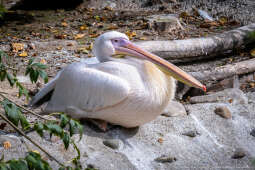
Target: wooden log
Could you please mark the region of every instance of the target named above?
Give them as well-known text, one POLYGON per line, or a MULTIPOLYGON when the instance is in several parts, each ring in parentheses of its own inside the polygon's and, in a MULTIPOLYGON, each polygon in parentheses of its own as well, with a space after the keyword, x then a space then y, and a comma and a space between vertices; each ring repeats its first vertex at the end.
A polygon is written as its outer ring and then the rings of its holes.
POLYGON ((203 83, 211 83, 209 82, 217 81, 232 77, 236 75, 240 75, 250 73, 255 72, 255 59, 252 59, 243 61, 233 64, 228 64, 224 66, 217 67, 214 69, 210 71, 206 70, 207 71, 197 72, 188 72, 203 83))
POLYGON ((223 53, 227 51, 242 47, 244 45, 255 42, 255 23, 245 26, 229 31, 225 32, 221 34, 209 37, 201 38, 196 38, 184 40, 162 41, 150 41, 136 42, 136 44, 143 48, 156 54, 175 63, 178 62, 184 62, 201 59, 207 58, 218 55, 218 54, 223 53))

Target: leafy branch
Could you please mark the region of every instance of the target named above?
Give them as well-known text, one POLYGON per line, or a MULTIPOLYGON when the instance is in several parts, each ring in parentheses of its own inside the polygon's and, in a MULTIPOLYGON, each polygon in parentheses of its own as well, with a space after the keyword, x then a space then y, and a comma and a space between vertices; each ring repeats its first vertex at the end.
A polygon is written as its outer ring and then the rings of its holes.
POLYGON ((36 83, 39 77, 40 76, 44 81, 46 83, 48 82, 48 78, 47 73, 43 70, 47 68, 47 66, 41 63, 34 62, 34 58, 31 58, 28 63, 28 65, 26 69, 25 75, 29 75, 30 79, 32 83, 36 83))
MULTIPOLYGON (((49 157, 55 161, 60 165, 60 169, 68 169, 72 170, 73 168, 69 166, 65 166, 64 164, 60 162, 43 148, 24 133, 23 130, 31 129, 36 131, 42 138, 46 130, 50 134, 50 138, 52 135, 59 136, 62 140, 66 150, 67 148, 68 150, 70 143, 76 151, 78 156, 72 159, 72 162, 75 166, 75 170, 78 170, 82 168, 80 162, 80 153, 79 149, 75 143, 71 138, 75 131, 79 131, 81 140, 83 132, 83 127, 78 121, 74 120, 63 114, 60 114, 60 120, 53 120, 47 119, 40 115, 18 104, 4 95, 4 92, 0 92, 0 96, 4 99, 0 102, 5 112, 6 117, 0 112, 0 117, 13 127, 19 134, 23 136, 42 151, 49 157), (33 126, 29 123, 24 115, 23 116, 22 110, 26 111, 31 114, 45 120, 45 122, 36 122, 33 126), (21 126, 22 130, 18 128, 19 124, 21 126), (67 131, 63 129, 69 129, 67 131)), ((3 161, 4 158, 0 159, 0 170, 17 169, 37 169, 46 170, 51 169, 49 165, 46 161, 42 160, 40 154, 32 152, 28 152, 28 154, 23 160, 22 158, 17 160, 13 159, 6 162, 3 161)), ((8 59, 8 55, 1 51, 0 52, 0 81, 3 81, 7 79, 12 88, 15 84, 19 91, 19 97, 25 95, 28 100, 28 93, 27 89, 23 87, 16 77, 16 73, 18 70, 9 66, 8 63, 4 63, 2 59, 8 59)), ((46 84, 48 81, 48 77, 46 72, 44 71, 47 67, 43 64, 35 62, 34 63, 34 59, 30 59, 27 66, 25 75, 29 75, 30 79, 32 83, 36 83, 40 76, 46 84)))
POLYGON ((0 163, 0 169, 3 170, 7 170, 11 169, 12 170, 16 169, 27 170, 49 170, 51 169, 48 163, 49 162, 47 162, 41 158, 40 154, 35 152, 30 151, 24 159, 19 159, 17 160, 13 159, 6 162, 3 161, 3 159, 4 157, 1 158, 0 163))

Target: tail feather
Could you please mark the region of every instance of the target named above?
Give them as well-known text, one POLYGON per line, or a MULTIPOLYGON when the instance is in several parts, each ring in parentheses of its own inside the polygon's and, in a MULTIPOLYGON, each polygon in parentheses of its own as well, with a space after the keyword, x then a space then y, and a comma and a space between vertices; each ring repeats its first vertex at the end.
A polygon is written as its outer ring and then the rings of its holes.
POLYGON ((28 105, 30 107, 35 107, 39 106, 45 102, 46 101, 50 100, 50 98, 54 90, 57 80, 58 79, 61 72, 59 72, 55 78, 45 85, 46 86, 42 88, 31 100, 28 105))

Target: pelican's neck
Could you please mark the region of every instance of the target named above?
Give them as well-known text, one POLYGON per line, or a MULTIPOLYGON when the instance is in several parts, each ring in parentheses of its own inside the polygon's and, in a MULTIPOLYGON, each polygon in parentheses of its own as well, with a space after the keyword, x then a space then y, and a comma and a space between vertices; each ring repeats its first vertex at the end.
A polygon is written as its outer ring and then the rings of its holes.
POLYGON ((103 62, 112 61, 112 57, 108 56, 96 56, 96 58, 100 61, 98 62, 103 62))

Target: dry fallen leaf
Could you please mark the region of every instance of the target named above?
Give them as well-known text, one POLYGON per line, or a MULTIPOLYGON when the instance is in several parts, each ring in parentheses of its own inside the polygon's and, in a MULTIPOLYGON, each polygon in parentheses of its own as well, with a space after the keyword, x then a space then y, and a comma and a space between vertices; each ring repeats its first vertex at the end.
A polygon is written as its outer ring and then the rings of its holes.
POLYGON ((13 52, 17 52, 23 50, 24 48, 24 44, 22 43, 12 43, 11 46, 12 46, 12 50, 13 52))
POLYGON ((163 138, 159 137, 161 138, 158 138, 158 141, 161 145, 163 142, 163 138))
POLYGON ((69 25, 65 22, 63 22, 61 24, 63 27, 67 27, 69 25))
POLYGON ((226 19, 228 18, 223 16, 218 19, 220 20, 218 20, 221 25, 225 25, 226 24, 228 20, 226 19))
POLYGON ((83 30, 87 30, 89 28, 85 25, 81 25, 83 26, 80 26, 80 30, 83 31, 83 30))
POLYGON ((40 155, 40 152, 37 150, 33 150, 31 151, 40 155))
POLYGON ((41 59, 40 62, 42 64, 47 64, 47 61, 45 59, 41 59))
POLYGON ((131 39, 136 36, 136 32, 134 31, 130 32, 132 31, 127 31, 126 34, 129 38, 130 39, 131 39))
POLYGON ((84 37, 86 35, 84 34, 76 34, 74 37, 74 39, 80 39, 84 37))
POLYGON ((255 48, 250 51, 251 56, 255 57, 255 48))
POLYGON ((62 50, 63 47, 61 46, 59 46, 55 49, 60 50, 62 50))
POLYGON ((113 7, 107 6, 103 9, 111 11, 114 9, 112 8, 113 7))
POLYGON ((21 57, 27 57, 28 55, 29 54, 25 51, 22 52, 18 55, 21 57))
POLYGON ((8 141, 4 141, 6 142, 3 142, 4 149, 9 149, 11 147, 11 143, 8 141))
POLYGON ((249 84, 251 88, 254 88, 255 87, 255 83, 254 82, 250 82, 249 84))
POLYGON ((93 43, 90 43, 90 44, 86 49, 91 51, 93 48, 93 43))
POLYGON ((98 21, 100 21, 100 19, 101 21, 100 16, 94 16, 94 18, 98 21))
POLYGON ((147 38, 145 37, 139 37, 140 40, 147 40, 147 38))
POLYGON ((109 25, 111 26, 107 27, 107 30, 111 30, 118 29, 118 26, 116 25, 109 25))
POLYGON ((100 35, 96 33, 94 34, 90 34, 89 37, 91 38, 95 38, 99 36, 100 35))
POLYGON ((90 52, 86 49, 88 48, 82 47, 80 48, 78 48, 77 51, 79 53, 88 54, 90 52))
POLYGON ((55 35, 55 38, 58 39, 64 39, 68 36, 64 34, 59 34, 61 35, 55 35))

